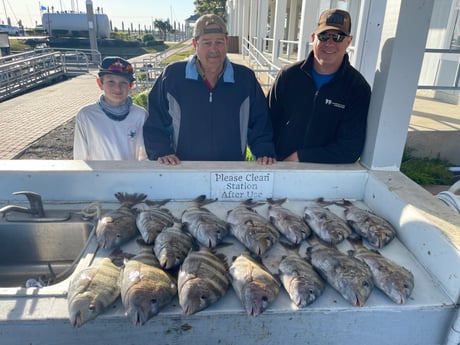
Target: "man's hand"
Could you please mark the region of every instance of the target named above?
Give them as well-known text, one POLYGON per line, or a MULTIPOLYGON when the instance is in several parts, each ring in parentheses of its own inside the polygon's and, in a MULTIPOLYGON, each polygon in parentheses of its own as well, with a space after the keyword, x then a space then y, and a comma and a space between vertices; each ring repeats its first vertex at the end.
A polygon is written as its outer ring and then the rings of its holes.
POLYGON ((293 153, 284 159, 284 161, 297 162, 299 162, 299 160, 297 152, 295 152, 293 153))
POLYGON ((169 165, 176 165, 180 164, 181 161, 180 160, 176 155, 172 154, 171 155, 163 156, 158 158, 158 162, 162 164, 169 165))
POLYGON ((257 163, 261 165, 271 165, 275 163, 276 163, 276 159, 272 157, 268 157, 264 156, 265 157, 261 157, 257 158, 257 163))

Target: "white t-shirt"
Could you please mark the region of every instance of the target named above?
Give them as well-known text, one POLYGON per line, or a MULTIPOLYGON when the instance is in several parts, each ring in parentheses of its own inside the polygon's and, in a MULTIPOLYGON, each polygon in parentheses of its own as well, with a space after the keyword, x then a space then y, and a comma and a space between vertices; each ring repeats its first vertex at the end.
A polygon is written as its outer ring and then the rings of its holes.
POLYGON ((121 121, 112 120, 104 113, 98 104, 92 104, 81 108, 76 116, 74 136, 73 156, 75 160, 143 160, 147 159, 143 137, 143 126, 148 115, 145 109, 133 104, 127 117, 121 121))

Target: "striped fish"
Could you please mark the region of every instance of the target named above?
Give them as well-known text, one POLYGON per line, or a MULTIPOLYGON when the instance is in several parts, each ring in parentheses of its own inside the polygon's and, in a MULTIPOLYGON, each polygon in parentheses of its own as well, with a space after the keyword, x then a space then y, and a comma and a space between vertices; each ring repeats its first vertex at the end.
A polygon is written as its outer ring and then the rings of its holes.
POLYGON ((323 292, 325 288, 325 283, 312 266, 312 265, 299 255, 298 248, 291 245, 284 245, 278 242, 261 258, 264 265, 273 275, 279 277, 292 302, 298 307, 302 308, 314 302, 323 292))
POLYGON ((126 255, 119 250, 115 250, 109 257, 105 257, 97 263, 87 268, 72 276, 69 287, 67 299, 70 322, 74 328, 78 328, 87 322, 95 318, 101 313, 119 297, 120 293, 120 274, 122 263, 120 256, 126 255))
POLYGON ((379 289, 383 292, 394 302, 398 304, 404 304, 405 302, 410 296, 414 287, 414 276, 409 270, 385 257, 375 250, 369 250, 363 245, 361 239, 348 239, 355 249, 349 253, 355 257, 355 258, 367 264, 371 271, 375 285, 379 289))
POLYGON ((352 229, 362 237, 365 238, 370 245, 375 248, 382 248, 390 242, 396 237, 396 230, 389 222, 373 213, 371 211, 365 210, 355 206, 348 200, 344 200, 342 205, 346 208, 344 212, 346 221, 350 225, 352 229))
POLYGON ((159 233, 155 240, 154 247, 154 252, 162 268, 167 270, 178 267, 184 260, 193 245, 193 238, 189 233, 182 231, 182 224, 179 222, 175 222, 174 225, 165 229, 159 233))
POLYGON ((207 248, 203 247, 198 251, 190 251, 180 268, 178 278, 178 287, 179 303, 183 311, 187 315, 191 315, 208 307, 224 296, 227 290, 229 283, 227 277, 227 267, 224 260, 207 248))
POLYGON ((304 219, 316 235, 323 241, 333 245, 337 244, 341 242, 351 235, 352 230, 343 219, 328 209, 319 205, 306 206, 304 213, 304 219))
POLYGON ((132 239, 139 233, 136 224, 136 215, 133 206, 143 201, 148 196, 142 193, 137 193, 131 194, 118 192, 114 196, 121 202, 121 206, 116 210, 110 211, 102 215, 98 222, 96 230, 96 238, 99 246, 104 249, 109 249, 117 247, 132 239))
POLYGON ((168 209, 160 207, 170 201, 170 198, 159 202, 156 202, 148 200, 133 207, 137 210, 136 224, 142 237, 147 244, 152 244, 159 233, 167 227, 173 226, 174 222, 174 216, 168 209))
POLYGON ((248 315, 255 316, 260 314, 275 300, 279 293, 280 283, 262 265, 257 262, 246 253, 242 253, 235 259, 229 269, 232 286, 246 311, 248 315))
POLYGON ((372 274, 368 266, 364 263, 348 255, 342 253, 335 247, 322 244, 315 238, 308 241, 313 245, 307 249, 312 265, 320 274, 336 291, 340 293, 343 298, 355 306, 364 306, 373 289, 374 285, 372 274))
POLYGON ((193 200, 194 205, 183 211, 182 218, 182 222, 186 230, 194 236, 201 245, 212 248, 221 242, 224 237, 228 235, 229 231, 229 227, 228 224, 203 206, 216 201, 216 199, 206 199, 206 195, 201 195, 193 200))
POLYGON ((311 233, 311 229, 302 218, 290 210, 281 205, 286 201, 286 198, 277 200, 271 199, 273 198, 268 198, 267 200, 269 204, 268 211, 269 218, 271 222, 288 241, 292 244, 299 244, 303 240, 309 237, 311 233))
POLYGON ((121 299, 126 311, 127 316, 136 327, 144 324, 152 317, 159 313, 162 308, 169 303, 177 293, 177 281, 169 274, 161 269, 158 261, 153 252, 153 248, 150 246, 141 245, 139 239, 138 243, 142 246, 140 253, 125 263, 121 276, 121 299))
POLYGON ((253 202, 252 199, 248 199, 227 213, 227 221, 230 225, 230 232, 235 237, 247 248, 253 253, 260 256, 272 247, 278 240, 280 235, 278 231, 269 220, 257 213, 253 208, 262 204, 253 202))

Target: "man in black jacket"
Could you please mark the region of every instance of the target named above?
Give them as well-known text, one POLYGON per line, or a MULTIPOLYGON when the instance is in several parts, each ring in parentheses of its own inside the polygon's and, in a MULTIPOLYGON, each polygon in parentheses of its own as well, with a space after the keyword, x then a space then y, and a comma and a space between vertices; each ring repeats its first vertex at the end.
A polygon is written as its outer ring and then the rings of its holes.
POLYGON ((321 14, 317 27, 312 35, 313 49, 306 60, 295 63, 280 71, 268 95, 268 103, 274 130, 274 141, 277 160, 338 164, 355 162, 361 155, 365 140, 367 118, 371 92, 370 86, 361 74, 350 65, 346 50, 352 41, 350 16, 348 12, 338 9, 330 9, 321 14))

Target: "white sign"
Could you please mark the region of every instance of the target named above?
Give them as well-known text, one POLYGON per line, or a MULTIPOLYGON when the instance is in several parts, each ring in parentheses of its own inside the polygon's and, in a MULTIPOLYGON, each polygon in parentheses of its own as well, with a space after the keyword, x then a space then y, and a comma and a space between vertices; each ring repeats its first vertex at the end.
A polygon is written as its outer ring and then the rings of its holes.
POLYGON ((274 175, 272 172, 260 171, 253 171, 249 172, 211 172, 211 197, 216 198, 220 201, 230 200, 265 199, 273 196, 273 183, 274 175))

